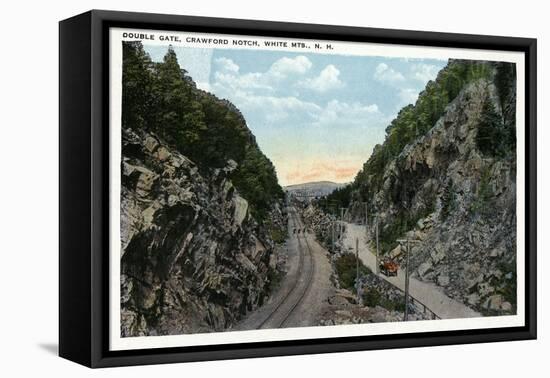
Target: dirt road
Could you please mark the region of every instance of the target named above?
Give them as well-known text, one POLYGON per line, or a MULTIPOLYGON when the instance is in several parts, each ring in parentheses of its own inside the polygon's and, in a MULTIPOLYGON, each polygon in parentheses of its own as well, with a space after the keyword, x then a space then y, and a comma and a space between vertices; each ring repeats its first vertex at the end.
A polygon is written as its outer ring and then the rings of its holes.
MULTIPOLYGON (((410 276, 410 294, 428 307, 438 316, 443 319, 481 317, 482 315, 463 304, 449 297, 444 293, 442 288, 432 283, 422 281, 410 276)), ((376 271, 376 257, 367 244, 366 230, 364 225, 358 225, 350 223, 346 223, 346 231, 344 235, 343 244, 345 249, 355 250, 356 239, 359 239, 359 257, 364 264, 374 272, 376 271)), ((379 276, 402 290, 405 288, 405 270, 399 269, 397 276, 390 277, 380 274, 379 276)))

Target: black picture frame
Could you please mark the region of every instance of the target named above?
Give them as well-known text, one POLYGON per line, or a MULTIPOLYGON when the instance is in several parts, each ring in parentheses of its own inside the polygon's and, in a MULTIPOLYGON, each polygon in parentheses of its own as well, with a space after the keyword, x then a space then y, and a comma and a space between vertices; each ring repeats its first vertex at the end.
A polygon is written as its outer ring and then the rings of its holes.
POLYGON ((537 326, 536 309, 536 72, 537 53, 536 39, 320 25, 214 18, 92 10, 59 23, 59 187, 59 356, 90 367, 100 367, 303 354, 471 343, 535 339, 537 326), (239 344, 110 351, 108 345, 108 321, 109 185, 109 124, 108 31, 110 27, 203 32, 312 39, 495 50, 518 51, 525 53, 526 188, 525 327, 520 327, 405 334, 239 344))

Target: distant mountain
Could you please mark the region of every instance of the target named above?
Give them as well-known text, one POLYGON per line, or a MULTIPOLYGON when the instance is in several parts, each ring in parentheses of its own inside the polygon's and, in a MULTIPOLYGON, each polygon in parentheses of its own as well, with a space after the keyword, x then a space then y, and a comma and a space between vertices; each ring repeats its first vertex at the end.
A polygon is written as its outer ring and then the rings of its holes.
POLYGON ((320 181, 318 182, 313 182, 291 185, 287 186, 283 188, 284 191, 292 194, 297 197, 310 198, 320 197, 325 196, 331 194, 335 190, 343 187, 348 184, 329 182, 331 181, 320 181))

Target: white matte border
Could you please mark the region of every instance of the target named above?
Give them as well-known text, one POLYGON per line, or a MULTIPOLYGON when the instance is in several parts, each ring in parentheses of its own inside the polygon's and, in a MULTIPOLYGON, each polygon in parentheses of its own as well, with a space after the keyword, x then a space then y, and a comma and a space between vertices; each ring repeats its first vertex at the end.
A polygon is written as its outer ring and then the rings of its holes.
POLYGON ((477 329, 525 326, 525 320, 525 129, 525 53, 515 52, 428 47, 333 41, 318 41, 264 37, 220 35, 215 34, 111 28, 109 32, 109 67, 110 101, 109 108, 110 158, 109 217, 110 226, 109 244, 110 248, 109 259, 109 350, 123 350, 272 341, 326 338, 477 329), (516 124, 517 136, 517 175, 516 179, 517 203, 517 315, 473 318, 330 326, 222 332, 164 336, 120 337, 120 216, 121 106, 122 80, 122 41, 139 39, 123 37, 124 31, 152 36, 153 40, 142 41, 147 44, 207 48, 266 50, 344 55, 414 58, 490 60, 516 63, 517 84, 516 124), (228 45, 190 42, 189 38, 227 39, 228 45), (287 41, 287 47, 263 47, 264 41, 287 41), (258 41, 259 46, 233 46, 233 40, 258 41), (302 41, 308 48, 289 48, 290 42, 302 41), (333 49, 313 50, 315 43, 325 46, 329 43, 333 49), (160 41, 161 36, 179 37, 179 41, 160 41))

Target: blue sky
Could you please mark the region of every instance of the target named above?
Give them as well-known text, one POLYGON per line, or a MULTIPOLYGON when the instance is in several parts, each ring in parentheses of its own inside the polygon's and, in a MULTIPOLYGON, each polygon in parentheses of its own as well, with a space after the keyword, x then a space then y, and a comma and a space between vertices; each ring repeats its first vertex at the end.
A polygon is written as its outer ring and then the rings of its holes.
MULTIPOLYGON (((323 180, 338 182, 351 182, 370 155, 374 146, 383 142, 386 128, 402 107, 415 101, 419 93, 448 61, 444 60, 331 55, 260 50, 209 49, 174 47, 180 66, 186 69, 199 87, 231 101, 241 110, 261 149, 274 163, 280 183, 284 185, 323 180)), ((154 61, 160 61, 166 52, 167 46, 149 46, 144 47, 154 61)))

